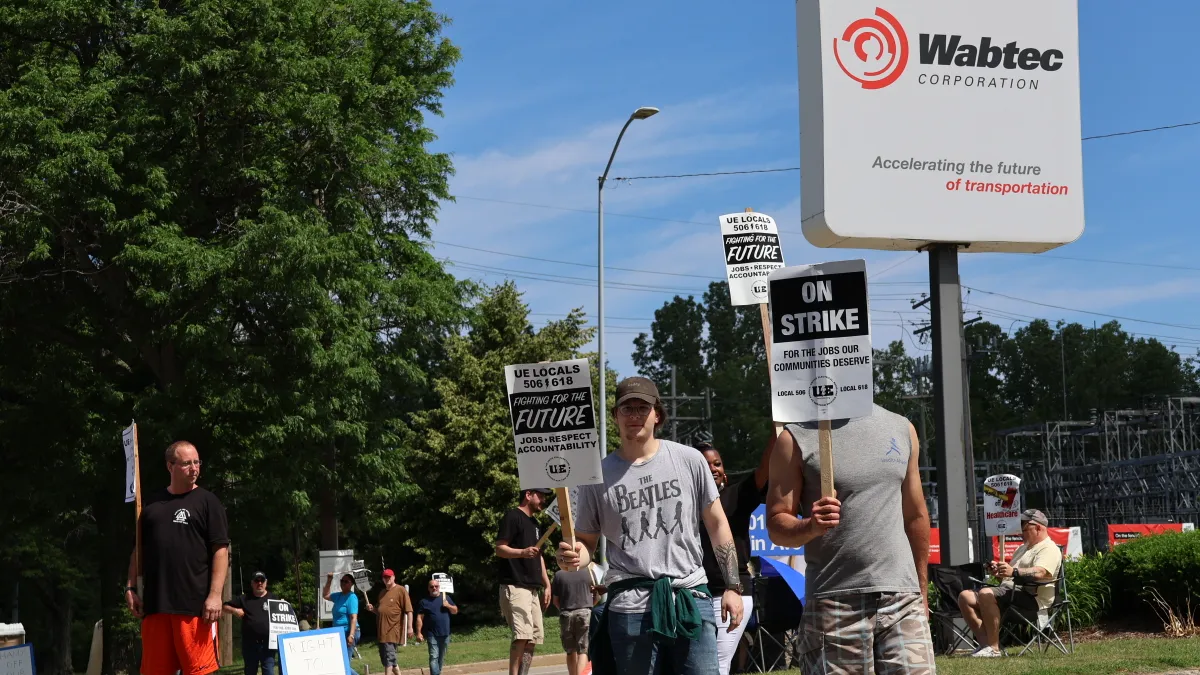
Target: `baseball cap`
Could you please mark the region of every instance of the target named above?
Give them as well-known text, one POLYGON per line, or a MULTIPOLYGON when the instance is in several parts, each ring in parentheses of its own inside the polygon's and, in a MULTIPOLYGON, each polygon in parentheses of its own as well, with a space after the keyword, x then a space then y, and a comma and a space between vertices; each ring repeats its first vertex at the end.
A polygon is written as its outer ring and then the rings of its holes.
POLYGON ((382 573, 382 578, 390 578, 388 577, 394 578, 395 576, 393 570, 389 569, 384 569, 382 573))
POLYGON ((266 581, 267 577, 264 572, 258 571, 253 574, 252 579, 257 581, 258 580, 262 580, 266 581))
POLYGON ((523 489, 522 492, 530 491, 539 493, 545 495, 554 495, 554 490, 547 488, 530 488, 528 489, 523 489))
POLYGON ((616 396, 616 405, 620 406, 628 400, 640 400, 653 405, 660 402, 660 395, 654 382, 644 377, 630 377, 623 380, 617 385, 616 396))
POLYGON ((1027 509, 1021 513, 1020 520, 1023 522, 1027 522, 1031 521, 1044 526, 1048 527, 1048 519, 1042 511, 1035 509, 1027 509))

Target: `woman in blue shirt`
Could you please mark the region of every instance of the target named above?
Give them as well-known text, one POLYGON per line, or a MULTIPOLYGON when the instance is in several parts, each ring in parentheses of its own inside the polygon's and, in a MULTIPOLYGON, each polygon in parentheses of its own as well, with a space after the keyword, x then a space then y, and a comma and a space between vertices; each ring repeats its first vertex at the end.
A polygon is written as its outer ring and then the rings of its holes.
POLYGON ((341 591, 331 593, 331 589, 334 572, 329 572, 323 592, 323 598, 333 603, 332 613, 334 626, 343 626, 346 630, 348 648, 352 650, 355 646, 357 634, 357 616, 359 608, 359 602, 355 590, 355 580, 352 574, 346 573, 341 577, 340 582, 341 591))

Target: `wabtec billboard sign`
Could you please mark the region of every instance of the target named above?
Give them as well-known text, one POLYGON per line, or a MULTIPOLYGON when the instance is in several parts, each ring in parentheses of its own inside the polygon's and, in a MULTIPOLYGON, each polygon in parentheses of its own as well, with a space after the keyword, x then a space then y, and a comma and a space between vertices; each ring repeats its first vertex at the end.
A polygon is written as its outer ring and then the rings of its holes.
POLYGON ((1083 184, 1080 134, 1078 21, 1076 0, 796 0, 801 115, 802 219, 805 237, 815 246, 915 250, 937 243, 969 244, 968 252, 1040 252, 1074 241, 1083 231, 1083 184))

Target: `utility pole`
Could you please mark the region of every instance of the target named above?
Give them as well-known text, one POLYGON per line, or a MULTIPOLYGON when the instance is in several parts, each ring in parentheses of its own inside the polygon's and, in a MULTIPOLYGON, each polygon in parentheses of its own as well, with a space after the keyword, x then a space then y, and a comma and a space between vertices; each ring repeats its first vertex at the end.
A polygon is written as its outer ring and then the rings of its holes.
MULTIPOLYGON (((670 439, 675 442, 679 442, 679 423, 684 422, 695 423, 702 427, 707 427, 711 439, 712 433, 711 391, 706 388, 703 396, 681 394, 677 393, 677 371, 676 366, 672 365, 669 385, 670 395, 661 397, 662 400, 670 405, 670 439), (692 401, 705 403, 705 416, 697 416, 679 415, 679 403, 686 405, 692 401)), ((687 433, 688 438, 694 437, 696 433, 687 433)))

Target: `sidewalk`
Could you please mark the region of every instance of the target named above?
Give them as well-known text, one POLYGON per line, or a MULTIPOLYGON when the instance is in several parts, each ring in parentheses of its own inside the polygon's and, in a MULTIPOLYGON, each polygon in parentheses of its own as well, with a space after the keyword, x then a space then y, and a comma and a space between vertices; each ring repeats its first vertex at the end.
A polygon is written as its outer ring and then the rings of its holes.
MULTIPOLYGON (((442 667, 442 675, 508 675, 508 661, 500 660, 442 667)), ((529 675, 566 675, 565 657, 561 654, 535 656, 533 660, 529 675)), ((428 675, 428 668, 414 668, 401 670, 399 675, 428 675)))

